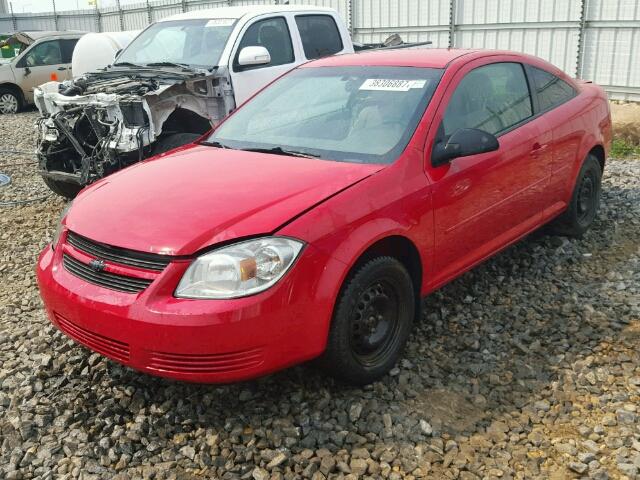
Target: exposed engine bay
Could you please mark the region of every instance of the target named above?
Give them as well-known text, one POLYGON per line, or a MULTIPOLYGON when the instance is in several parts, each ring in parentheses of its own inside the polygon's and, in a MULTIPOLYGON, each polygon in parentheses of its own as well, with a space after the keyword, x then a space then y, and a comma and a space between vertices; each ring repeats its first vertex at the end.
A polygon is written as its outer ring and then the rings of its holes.
POLYGON ((91 73, 71 81, 45 83, 35 90, 34 101, 41 114, 36 125, 38 131, 37 150, 40 172, 48 186, 57 193, 72 198, 82 187, 126 166, 188 142, 207 132, 236 107, 228 73, 225 68, 216 68, 213 73, 183 69, 131 69, 122 68, 91 73))

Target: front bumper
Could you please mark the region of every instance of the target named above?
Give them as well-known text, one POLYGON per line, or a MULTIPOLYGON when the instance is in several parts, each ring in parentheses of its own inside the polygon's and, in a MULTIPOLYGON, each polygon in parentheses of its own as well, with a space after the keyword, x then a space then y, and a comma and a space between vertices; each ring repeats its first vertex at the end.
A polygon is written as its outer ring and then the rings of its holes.
POLYGON ((321 278, 345 268, 338 262, 310 245, 306 247, 291 270, 273 288, 253 296, 230 300, 196 300, 174 298, 173 292, 189 261, 174 261, 142 292, 134 294, 115 291, 90 283, 69 273, 62 264, 62 248, 54 250, 48 245, 40 255, 37 267, 37 279, 46 310, 52 323, 75 341, 120 363, 153 375, 194 382, 223 383, 254 378, 318 356, 325 348, 336 290, 321 278))

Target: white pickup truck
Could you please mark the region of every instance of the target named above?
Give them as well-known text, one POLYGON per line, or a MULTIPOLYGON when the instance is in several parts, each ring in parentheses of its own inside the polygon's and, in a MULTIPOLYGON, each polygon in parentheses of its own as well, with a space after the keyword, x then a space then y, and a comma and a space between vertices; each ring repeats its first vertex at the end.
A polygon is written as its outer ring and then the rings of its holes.
POLYGON ((354 52, 353 45, 345 25, 335 10, 317 7, 275 5, 271 6, 226 7, 194 11, 169 17, 152 24, 140 33, 117 57, 112 66, 69 81, 46 83, 35 90, 35 102, 41 115, 37 122, 39 168, 45 182, 55 193, 72 198, 83 186, 144 158, 190 142, 208 131, 239 105, 271 81, 300 64, 323 56, 354 52))

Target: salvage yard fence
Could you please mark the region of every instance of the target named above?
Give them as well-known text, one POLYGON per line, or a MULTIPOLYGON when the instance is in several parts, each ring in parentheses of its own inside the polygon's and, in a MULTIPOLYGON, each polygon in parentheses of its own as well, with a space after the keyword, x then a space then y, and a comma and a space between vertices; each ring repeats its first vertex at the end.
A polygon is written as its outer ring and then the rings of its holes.
MULTIPOLYGON (((380 42, 390 35, 397 33, 406 41, 432 41, 434 47, 486 48, 515 50, 542 57, 574 76, 601 84, 613 99, 640 101, 640 0, 327 0, 290 0, 286 3, 331 7, 339 11, 345 20, 355 41, 366 42, 380 42)), ((13 13, 0 16, 0 32, 27 30, 62 30, 107 31, 138 30, 166 16, 193 10, 218 7, 285 3, 285 0, 148 0, 131 4, 125 0, 116 0, 116 7, 42 13, 13 13)))

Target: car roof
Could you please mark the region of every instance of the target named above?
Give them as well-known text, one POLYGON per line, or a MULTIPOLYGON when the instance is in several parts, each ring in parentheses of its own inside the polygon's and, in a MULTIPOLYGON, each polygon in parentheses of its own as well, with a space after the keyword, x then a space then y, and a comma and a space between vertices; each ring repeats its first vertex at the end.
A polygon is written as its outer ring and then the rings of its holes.
POLYGON ((58 36, 73 36, 82 35, 87 32, 79 31, 69 30, 67 31, 22 31, 13 33, 12 35, 23 35, 29 38, 34 41, 44 38, 58 36))
POLYGON ((254 5, 252 6, 222 7, 209 9, 195 10, 163 18, 159 22, 176 20, 191 19, 216 19, 220 18, 231 19, 239 19, 246 16, 253 17, 270 13, 299 12, 322 12, 333 13, 336 11, 330 8, 302 5, 280 5, 258 6, 254 5))
POLYGON ((463 56, 487 51, 468 49, 413 48, 406 48, 402 49, 391 49, 367 50, 352 54, 339 55, 325 58, 306 64, 306 66, 312 67, 329 66, 402 66, 415 67, 444 68, 452 61, 463 56))

